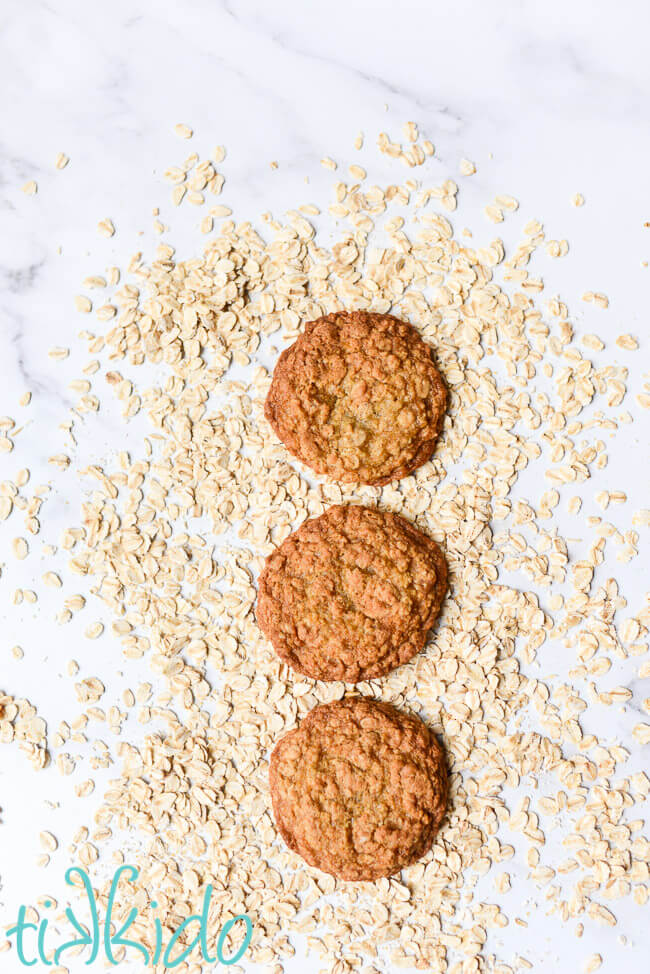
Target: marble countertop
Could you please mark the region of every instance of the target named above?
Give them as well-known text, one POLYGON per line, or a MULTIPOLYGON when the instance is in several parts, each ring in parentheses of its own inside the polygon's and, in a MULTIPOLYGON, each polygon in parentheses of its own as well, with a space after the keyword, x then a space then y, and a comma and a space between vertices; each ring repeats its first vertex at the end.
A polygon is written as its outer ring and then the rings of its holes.
MULTIPOLYGON (((174 245, 196 252, 200 215, 191 207, 174 210, 162 171, 195 148, 205 154, 219 143, 227 147, 223 201, 241 219, 257 220, 264 210, 280 215, 307 199, 329 202, 332 177, 319 163, 324 156, 365 165, 377 182, 402 178, 374 148, 379 131, 399 137, 403 123, 413 119, 435 146, 435 156, 413 178, 461 181, 462 217, 483 232, 486 242, 499 234, 508 242, 529 218, 542 220, 550 237, 570 240, 570 255, 544 271, 549 294, 562 294, 583 331, 595 331, 607 341, 607 360, 630 367, 629 393, 624 404, 636 420, 612 442, 610 463, 585 493, 625 488, 630 500, 604 516, 627 531, 634 510, 648 506, 647 416, 633 398, 647 380, 649 259, 650 70, 647 53, 650 7, 641 0, 612 5, 601 0, 456 2, 331 0, 326 4, 252 0, 186 0, 181 4, 118 0, 102 7, 77 0, 7 2, 0 13, 0 83, 2 114, 0 145, 0 412, 26 425, 12 453, 0 455, 0 480, 27 466, 34 484, 51 484, 46 528, 33 547, 54 543, 79 510, 83 488, 57 478, 47 458, 69 446, 62 424, 77 399, 68 384, 87 360, 73 301, 83 278, 140 250, 150 255, 157 242, 152 212, 174 225, 174 245), (498 193, 513 194, 521 203, 515 226, 493 227, 482 210, 498 193), (642 340, 635 356, 615 346, 615 338, 628 331, 642 340), (588 289, 609 295, 607 313, 579 300, 588 289), (475 161, 478 173, 463 183, 458 174, 462 157, 475 161), (180 121, 194 128, 193 141, 182 144, 172 129, 180 121), (111 217, 118 232, 109 239, 96 233, 99 219, 111 217), (52 346, 70 346, 71 358, 55 363, 47 354, 52 346), (355 154, 352 143, 359 130, 365 134, 364 151, 355 154), (53 163, 60 151, 71 160, 60 172, 53 163), (28 409, 17 404, 27 389, 34 397, 28 409), (39 186, 34 196, 20 190, 31 179, 39 186), (586 198, 583 208, 570 205, 577 192, 586 198)), ((113 671, 120 642, 109 634, 96 644, 85 642, 81 629, 56 625, 57 595, 46 589, 36 606, 12 605, 12 593, 57 563, 43 554, 17 564, 9 551, 16 527, 0 525, 3 641, 0 650, 0 689, 31 700, 54 728, 75 699, 66 664, 74 656, 88 674, 113 671), (23 646, 25 659, 12 659, 13 645, 23 646)), ((65 776, 33 773, 16 747, 0 750, 0 926, 13 921, 18 903, 34 901, 64 871, 64 853, 44 872, 36 867, 39 830, 47 828, 69 838, 85 814, 65 776), (61 806, 47 810, 45 798, 61 806)), ((508 912, 527 911, 529 927, 503 930, 487 946, 507 961, 523 953, 538 969, 574 974, 592 952, 603 954, 603 971, 647 972, 649 943, 644 911, 627 900, 616 903, 617 928, 587 924, 580 940, 574 926, 546 916, 544 892, 527 879, 524 860, 516 868, 520 881, 506 901, 508 912)), ((629 747, 633 768, 647 767, 649 751, 630 735, 650 691, 638 677, 639 659, 620 660, 607 685, 629 685, 635 696, 625 706, 597 707, 588 717, 600 738, 629 747)), ((129 436, 117 410, 103 410, 79 422, 75 466, 129 447, 129 436)), ((647 586, 647 555, 610 567, 630 605, 639 605, 647 586)), ((318 971, 320 962, 298 957, 287 971, 318 971)), ((23 969, 10 953, 0 959, 2 972, 23 969)), ((572 519, 558 511, 558 528, 571 535, 572 519)), ((151 678, 145 661, 130 684, 151 678)), ((555 672, 555 661, 536 674, 545 680, 555 672)))

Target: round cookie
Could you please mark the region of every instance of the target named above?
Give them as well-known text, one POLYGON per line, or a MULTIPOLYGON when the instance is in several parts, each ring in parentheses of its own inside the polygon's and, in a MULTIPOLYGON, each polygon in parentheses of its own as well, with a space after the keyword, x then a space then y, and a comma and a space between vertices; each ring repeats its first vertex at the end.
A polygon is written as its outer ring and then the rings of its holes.
POLYGON ((268 557, 258 582, 257 621, 279 656, 296 671, 316 680, 355 682, 380 677, 409 660, 422 649, 447 591, 447 564, 438 544, 399 515, 363 507, 339 505, 306 522, 268 557))
POLYGON ((314 708, 300 724, 277 743, 270 758, 270 790, 277 828, 290 849, 298 853, 308 864, 347 881, 373 880, 391 875, 421 858, 430 849, 447 808, 448 782, 444 750, 420 719, 400 712, 388 704, 361 697, 350 697, 314 708))
POLYGON ((265 415, 283 444, 298 458, 318 473, 340 482, 381 485, 409 474, 430 459, 443 423, 447 400, 446 388, 433 360, 432 350, 411 325, 390 315, 356 311, 339 312, 308 322, 302 335, 279 356, 265 404, 265 415))

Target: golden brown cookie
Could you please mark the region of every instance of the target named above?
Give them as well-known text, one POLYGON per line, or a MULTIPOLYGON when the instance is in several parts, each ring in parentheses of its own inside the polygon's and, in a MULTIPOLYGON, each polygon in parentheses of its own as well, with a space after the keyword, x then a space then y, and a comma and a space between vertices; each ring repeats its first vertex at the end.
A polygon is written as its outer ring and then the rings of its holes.
POLYGON ((317 707, 277 744, 270 758, 270 788, 276 824, 287 845, 311 865, 342 879, 353 881, 373 880, 391 875, 418 860, 429 850, 444 816, 448 797, 448 780, 444 751, 435 737, 418 718, 400 712, 388 704, 361 697, 351 697, 317 707))
POLYGON ((357 311, 335 313, 308 323, 303 334, 279 357, 265 405, 265 415, 280 439, 295 456, 317 472, 337 481, 381 485, 409 474, 430 458, 442 427, 447 400, 446 388, 434 363, 432 351, 411 325, 389 315, 357 311))
POLYGON ((436 543, 399 515, 359 506, 334 506, 321 516, 307 521, 267 558, 258 586, 257 621, 280 657, 296 671, 315 679, 354 682, 379 677, 409 660, 423 648, 427 634, 439 613, 447 588, 447 568, 444 555, 436 543))

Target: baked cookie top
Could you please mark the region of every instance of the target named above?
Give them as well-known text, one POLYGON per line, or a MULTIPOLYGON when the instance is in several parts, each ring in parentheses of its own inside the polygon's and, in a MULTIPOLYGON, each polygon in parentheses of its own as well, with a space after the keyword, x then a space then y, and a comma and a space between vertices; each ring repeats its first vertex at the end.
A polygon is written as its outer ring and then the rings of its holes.
POLYGON ((283 444, 298 458, 318 473, 337 481, 381 485, 407 475, 430 459, 443 423, 448 391, 433 361, 432 350, 411 325, 392 316, 362 311, 339 312, 308 322, 302 335, 279 356, 265 405, 265 415, 283 444))
POLYGON ((257 621, 279 656, 296 671, 314 679, 353 682, 380 677, 409 660, 423 648, 427 635, 439 612, 447 589, 447 564, 438 544, 399 515, 354 505, 335 505, 318 518, 306 521, 268 557, 258 582, 257 621))
POLYGON ((400 712, 388 704, 361 697, 350 697, 317 707, 277 744, 270 758, 270 788, 276 824, 288 847, 299 854, 307 863, 344 880, 365 881, 391 875, 418 860, 430 849, 447 808, 448 782, 444 751, 435 737, 418 718, 400 712))

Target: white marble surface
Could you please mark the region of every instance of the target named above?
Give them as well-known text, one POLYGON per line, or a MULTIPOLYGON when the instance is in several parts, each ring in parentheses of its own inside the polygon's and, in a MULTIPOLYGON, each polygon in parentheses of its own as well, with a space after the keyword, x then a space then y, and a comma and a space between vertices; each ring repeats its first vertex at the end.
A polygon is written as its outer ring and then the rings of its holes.
MULTIPOLYGON (((190 151, 171 131, 182 120, 196 130, 192 145, 204 154, 220 142, 228 147, 224 201, 243 219, 269 209, 280 215, 302 201, 328 202, 331 176, 318 165, 322 155, 365 164, 377 182, 404 177, 373 149, 379 130, 397 136, 403 122, 412 118, 436 147, 436 157, 415 178, 457 178, 460 157, 476 160, 478 175, 461 182, 462 217, 490 239, 496 234, 480 212, 496 192, 513 193, 522 203, 515 225, 497 230, 506 238, 533 216, 543 220, 550 236, 570 238, 571 256, 543 270, 551 293, 562 293, 582 326, 607 338, 609 359, 630 366, 630 389, 641 391, 648 344, 649 227, 650 71, 647 50, 650 8, 643 0, 612 4, 599 0, 455 2, 332 0, 322 3, 186 0, 182 3, 115 0, 108 6, 73 0, 5 0, 0 10, 0 412, 29 423, 11 454, 0 457, 0 478, 13 477, 21 466, 32 469, 32 484, 52 483, 42 540, 57 543, 60 529, 75 519, 82 495, 75 480, 54 475, 46 457, 67 447, 59 426, 75 400, 67 385, 88 359, 76 338, 82 324, 71 303, 84 276, 154 244, 151 210, 159 204, 163 221, 174 218, 174 243, 196 249, 198 213, 189 207, 174 213, 161 171, 190 151), (606 314, 579 302, 589 288, 606 292, 612 303, 606 314), (644 341, 636 356, 615 348, 614 337, 627 330, 644 341), (111 215, 119 231, 110 241, 97 235, 96 223, 111 215), (53 364, 46 352, 54 344, 73 348, 69 361, 53 364), (70 166, 58 173, 52 163, 59 150, 70 155, 70 166), (358 130, 367 135, 360 161, 351 145, 358 130), (19 189, 29 179, 38 180, 38 195, 28 198, 19 189), (31 407, 21 410, 17 399, 27 387, 34 393, 31 407), (569 205, 577 190, 587 198, 582 210, 569 205)), ((84 673, 113 673, 120 646, 109 634, 96 645, 82 639, 83 623, 62 629, 54 623, 57 595, 45 588, 37 608, 10 606, 15 587, 29 586, 60 557, 14 562, 7 550, 16 525, 2 529, 0 688, 34 701, 52 726, 75 705, 72 681, 64 675, 68 658, 80 658, 84 673), (17 642, 25 648, 25 660, 13 662, 9 650, 17 642)), ((34 866, 40 828, 49 827, 66 843, 87 808, 71 795, 71 783, 53 770, 36 776, 15 748, 0 752, 0 925, 13 921, 17 906, 56 886, 66 864, 64 848, 45 875, 34 866), (45 797, 62 803, 56 813, 45 810, 45 797)), ((505 960, 521 952, 540 969, 573 974, 592 951, 603 953, 605 971, 648 972, 647 912, 627 902, 615 904, 620 923, 614 931, 588 923, 582 940, 546 913, 543 894, 527 881, 524 859, 511 868, 520 881, 503 900, 506 913, 529 912, 529 930, 512 926, 489 944, 505 960)), ((630 395, 625 405, 639 417, 611 446, 612 460, 592 490, 626 488, 630 502, 606 516, 625 530, 635 509, 648 505, 647 422, 630 395)), ((638 660, 618 663, 607 685, 630 685, 636 696, 625 708, 594 708, 584 722, 602 738, 631 748, 630 769, 647 766, 649 754, 630 737, 649 689, 636 679, 638 660)), ((81 425, 75 463, 80 467, 131 442, 117 411, 107 408, 81 425)), ((631 606, 638 605, 647 584, 641 559, 611 568, 631 606)), ((291 970, 318 970, 319 962, 298 959, 291 970)), ((0 961, 2 973, 22 969, 5 954, 0 961)), ((542 663, 544 679, 561 665, 556 658, 542 663)), ((129 672, 129 684, 150 676, 145 662, 138 677, 129 672)))

